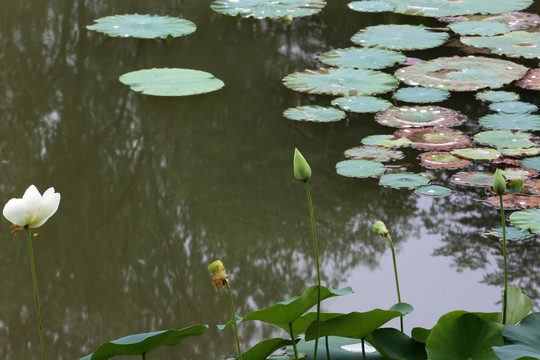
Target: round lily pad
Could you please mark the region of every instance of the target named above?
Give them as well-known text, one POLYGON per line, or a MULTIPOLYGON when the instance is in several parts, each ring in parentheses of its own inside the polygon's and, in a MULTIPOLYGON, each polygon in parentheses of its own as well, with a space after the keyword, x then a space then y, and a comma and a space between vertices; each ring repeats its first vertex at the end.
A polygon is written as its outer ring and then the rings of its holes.
POLYGON ((454 155, 467 159, 472 160, 492 160, 497 158, 501 156, 501 152, 497 150, 490 148, 466 148, 462 149, 454 150, 451 153, 454 155))
POLYGON ((524 187, 522 191, 524 193, 526 193, 532 195, 540 195, 540 179, 526 179, 524 183, 524 187))
MULTIPOLYGON (((490 161, 490 164, 497 166, 497 165, 514 166, 520 166, 520 160, 515 158, 505 157, 507 156, 502 156, 500 157, 490 161)), ((503 150, 509 150, 507 149, 500 149, 502 154, 503 150)))
POLYGON ((420 174, 410 173, 393 173, 389 174, 382 175, 379 181, 379 185, 386 186, 398 189, 402 188, 413 189, 423 185, 427 185, 429 183, 430 179, 426 176, 420 174))
POLYGON ((523 88, 527 89, 536 90, 540 90, 540 68, 536 68, 538 69, 532 69, 528 71, 527 75, 517 82, 517 85, 523 88))
POLYGON ((478 48, 488 48, 493 53, 510 57, 540 58, 540 33, 533 33, 522 31, 518 31, 496 36, 468 37, 461 37, 460 41, 464 44, 478 48))
POLYGON ((416 187, 415 192, 419 194, 433 196, 447 196, 451 194, 452 190, 446 187, 438 185, 426 185, 424 186, 416 187))
POLYGON ((209 73, 201 71, 188 69, 168 68, 152 69, 147 69, 130 72, 120 76, 119 80, 123 83, 130 86, 132 90, 148 95, 161 96, 181 96, 201 94, 218 90, 225 86, 223 82, 209 73))
POLYGON ((531 5, 533 0, 461 0, 409 0, 405 1, 401 0, 384 0, 397 7, 393 10, 401 14, 434 17, 451 16, 481 14, 496 14, 525 9, 531 5))
POLYGON ((540 171, 540 156, 536 156, 536 157, 527 158, 521 161, 521 165, 525 167, 539 171, 540 171))
POLYGON ((507 181, 518 180, 525 180, 531 177, 538 175, 537 171, 533 169, 528 169, 520 167, 516 168, 512 167, 513 168, 507 168, 501 171, 504 177, 507 181))
POLYGON ((284 111, 283 115, 287 118, 293 120, 301 121, 322 122, 331 122, 338 121, 346 117, 346 113, 338 109, 331 107, 327 107, 315 105, 307 105, 288 109, 284 111))
POLYGON ((397 25, 392 24, 388 25, 381 25, 371 26, 361 30, 352 37, 351 41, 356 44, 363 46, 376 46, 382 48, 387 48, 395 50, 412 50, 432 48, 443 44, 448 39, 448 35, 443 32, 434 32, 423 26, 409 25, 397 25))
POLYGON ((433 150, 447 150, 467 147, 471 145, 472 139, 461 131, 445 128, 420 128, 416 129, 402 129, 393 134, 397 137, 405 137, 411 139, 411 146, 418 149, 433 150))
MULTIPOLYGON (((517 195, 513 194, 503 195, 503 204, 504 210, 519 210, 537 207, 540 206, 540 197, 536 196, 517 195)), ((496 208, 500 208, 500 200, 498 195, 489 197, 485 201, 486 204, 496 208)))
POLYGON ((419 157, 422 165, 428 168, 439 169, 454 169, 463 168, 471 165, 472 161, 454 156, 449 152, 426 152, 420 154, 419 157))
POLYGON ((309 93, 318 94, 325 94, 339 96, 352 96, 378 94, 393 90, 397 85, 397 80, 391 75, 378 71, 363 69, 339 68, 322 68, 317 70, 308 70, 287 75, 283 80, 284 85, 293 90, 309 93))
POLYGON ((492 186, 494 178, 494 174, 490 172, 476 171, 471 171, 467 172, 459 172, 455 174, 451 177, 451 181, 462 185, 475 186, 483 186, 487 187, 492 186))
POLYGON ((459 125, 467 120, 466 116, 457 111, 438 106, 404 106, 400 107, 392 107, 387 110, 376 115, 376 121, 383 125, 402 128, 417 127, 430 127, 439 126, 450 127, 459 125))
POLYGON ((325 0, 281 0, 277 1, 259 0, 216 0, 209 6, 216 12, 226 15, 244 18, 254 18, 258 19, 269 18, 281 18, 289 14, 293 18, 313 15, 321 11, 326 4, 325 0))
POLYGON ((395 74, 400 81, 413 86, 433 87, 453 91, 473 91, 488 87, 493 89, 499 88, 524 76, 527 72, 527 68, 521 65, 508 61, 483 57, 460 57, 456 56, 454 57, 443 57, 421 63, 403 68, 397 70, 395 74))
POLYGON ((164 38, 170 38, 183 36, 192 33, 196 30, 196 25, 192 22, 188 20, 166 16, 148 15, 130 14, 128 15, 118 15, 103 17, 95 20, 95 24, 87 26, 87 29, 100 32, 112 37, 132 37, 145 39, 164 38))
POLYGON ((489 131, 485 131, 474 135, 474 139, 478 142, 482 144, 490 145, 499 148, 523 148, 534 147, 535 143, 531 141, 532 134, 526 132, 505 130, 491 130, 489 131))
POLYGON ((440 89, 433 88, 415 87, 409 87, 397 90, 394 96, 396 100, 405 102, 416 103, 434 103, 443 101, 447 99, 450 95, 448 91, 440 89))
POLYGON ((345 160, 336 164, 336 172, 340 175, 348 177, 366 178, 367 177, 382 175, 385 171, 385 166, 379 162, 367 160, 345 160))
POLYGON ((490 104, 489 108, 494 111, 511 114, 522 114, 534 112, 539 109, 537 106, 531 103, 524 102, 518 101, 510 101, 508 102, 499 102, 490 104))
POLYGON ((535 131, 540 130, 540 115, 530 114, 517 114, 500 113, 496 114, 489 114, 484 116, 479 119, 479 123, 486 127, 486 128, 500 130, 530 130, 535 131))
POLYGON ((504 148, 500 149, 501 153, 508 156, 520 157, 523 156, 531 156, 538 155, 540 152, 540 147, 531 147, 529 148, 504 148))
POLYGON ((515 92, 501 91, 497 91, 487 90, 485 91, 479 92, 476 94, 476 98, 483 101, 492 102, 506 102, 515 101, 519 99, 519 95, 515 92))
POLYGON ((510 215, 510 221, 516 226, 522 229, 538 234, 540 233, 540 208, 536 208, 532 209, 529 209, 515 212, 510 215))
POLYGON ((403 159, 404 155, 402 151, 397 150, 393 150, 389 148, 381 146, 360 146, 349 149, 344 152, 345 156, 352 159, 356 159, 369 160, 381 162, 403 159))
MULTIPOLYGON (((505 226, 506 234, 506 240, 519 240, 531 236, 530 233, 519 228, 510 226, 505 226)), ((502 227, 497 227, 489 230, 483 234, 496 237, 502 240, 503 236, 503 231, 502 227)))
POLYGON ((464 21, 462 22, 456 22, 449 25, 450 29, 454 32, 460 35, 471 35, 490 36, 504 34, 510 32, 510 28, 507 24, 497 21, 464 21))
POLYGON ((370 1, 364 0, 366 1, 354 1, 348 4, 349 8, 355 11, 362 12, 384 12, 393 10, 395 6, 392 5, 385 1, 370 1))
POLYGON ((331 103, 332 105, 337 106, 344 110, 359 113, 373 113, 384 110, 392 106, 392 105, 389 101, 375 97, 369 96, 354 96, 352 97, 341 97, 334 99, 331 103))
POLYGON ((503 23, 509 26, 512 31, 524 30, 531 28, 536 28, 540 23, 540 15, 524 12, 515 11, 492 15, 461 16, 457 16, 439 17, 439 20, 445 22, 449 23, 469 21, 486 21, 503 23))
POLYGON ((349 48, 332 50, 319 55, 319 60, 327 65, 332 66, 351 68, 376 69, 381 69, 397 65, 402 63, 406 60, 406 56, 401 53, 401 52, 383 49, 373 48, 361 48, 351 47, 349 48))
POLYGON ((362 144, 369 146, 380 146, 393 148, 394 147, 403 147, 408 146, 412 143, 408 138, 402 137, 397 137, 393 135, 371 135, 366 137, 361 140, 362 144))

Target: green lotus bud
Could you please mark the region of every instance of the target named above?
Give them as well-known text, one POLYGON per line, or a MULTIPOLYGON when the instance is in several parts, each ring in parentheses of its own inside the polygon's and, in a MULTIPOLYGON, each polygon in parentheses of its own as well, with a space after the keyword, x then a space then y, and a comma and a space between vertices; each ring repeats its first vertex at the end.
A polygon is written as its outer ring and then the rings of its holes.
POLYGON ((286 25, 290 25, 292 22, 293 18, 291 14, 287 14, 281 17, 282 22, 286 25))
POLYGON ((506 189, 506 183, 504 178, 500 169, 497 169, 494 176, 493 187, 494 191, 499 195, 503 195, 505 193, 506 189))
POLYGON ((219 260, 217 260, 213 262, 208 266, 208 270, 213 274, 215 275, 225 270, 223 263, 219 260))
POLYGON ((294 175, 296 179, 301 181, 306 182, 310 179, 312 172, 310 166, 297 148, 295 148, 293 167, 294 165, 294 175))
POLYGON ((388 234, 389 232, 385 225, 382 221, 376 221, 372 226, 372 231, 377 234, 377 237, 381 235, 384 236, 388 234))

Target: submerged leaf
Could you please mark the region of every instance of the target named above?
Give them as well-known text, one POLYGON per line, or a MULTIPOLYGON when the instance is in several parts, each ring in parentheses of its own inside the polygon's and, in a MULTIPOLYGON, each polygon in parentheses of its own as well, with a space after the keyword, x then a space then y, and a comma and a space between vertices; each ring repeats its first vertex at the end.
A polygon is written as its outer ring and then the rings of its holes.
POLYGON ((459 125, 467 120, 466 116, 457 111, 438 106, 402 106, 400 107, 393 107, 376 115, 376 121, 383 125, 400 128, 419 127, 450 127, 459 125))
POLYGON ((331 122, 338 121, 346 117, 346 113, 340 110, 336 109, 332 107, 326 107, 315 105, 307 105, 288 109, 284 111, 283 116, 291 120, 303 121, 318 122, 331 122))
POLYGON ((281 18, 287 15, 293 18, 297 17, 308 16, 315 14, 321 11, 326 4, 325 0, 282 0, 278 1, 256 0, 217 0, 211 3, 210 7, 215 11, 222 14, 232 16, 237 16, 243 18, 255 18, 259 19, 268 18, 281 18))
POLYGON ((447 33, 434 32, 423 26, 407 25, 392 25, 381 25, 371 26, 361 30, 352 37, 350 41, 362 46, 374 46, 396 50, 407 50, 424 49, 436 47, 444 43, 448 38, 447 33))

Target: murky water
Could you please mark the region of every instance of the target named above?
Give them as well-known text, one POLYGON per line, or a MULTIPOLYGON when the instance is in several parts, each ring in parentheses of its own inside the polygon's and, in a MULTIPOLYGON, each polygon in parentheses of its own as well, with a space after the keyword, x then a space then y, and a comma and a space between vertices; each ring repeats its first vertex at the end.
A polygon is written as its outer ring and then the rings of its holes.
MULTIPOLYGON (((441 314, 454 309, 497 311, 502 293, 502 251, 499 244, 477 234, 499 224, 498 211, 476 201, 485 197, 485 190, 448 184, 452 172, 428 171, 438 177, 437 183, 455 188, 452 197, 432 198, 380 187, 375 179, 354 180, 338 176, 333 169, 346 149, 359 145, 362 137, 394 131, 374 122, 373 115, 352 114, 343 122, 328 124, 299 123, 282 118, 283 109, 302 104, 329 105, 331 97, 300 94, 284 88, 280 79, 292 72, 320 66, 315 55, 334 48, 351 46, 349 38, 362 27, 383 23, 440 25, 436 20, 390 14, 358 14, 346 8, 346 1, 333 0, 320 15, 296 20, 289 27, 278 21, 241 21, 213 13, 207 1, 73 1, 44 0, 27 2, 4 0, 0 17, 0 112, 1 142, 0 201, 21 196, 28 185, 36 184, 41 191, 52 185, 63 195, 59 211, 38 233, 34 246, 47 354, 50 359, 74 359, 88 354, 103 342, 134 333, 204 324, 211 326, 201 338, 188 339, 179 347, 155 350, 148 359, 217 359, 236 354, 232 331, 217 332, 214 325, 226 322, 230 316, 227 296, 214 293, 206 265, 219 257, 234 275, 233 290, 239 315, 297 295, 316 281, 308 210, 303 187, 292 176, 293 147, 299 147, 313 167, 312 187, 325 285, 331 287, 352 286, 356 294, 323 303, 323 311, 365 311, 375 307, 387 308, 396 302, 390 250, 370 232, 371 223, 382 218, 391 230, 397 247, 403 300, 415 306, 415 312, 407 317, 404 325, 432 327, 441 314), (201 96, 167 99, 137 95, 117 80, 128 71, 154 67, 191 68, 210 72, 227 83, 221 91, 201 96), (108 38, 84 28, 99 17, 126 13, 143 13, 178 16, 194 21, 199 28, 193 35, 168 41, 108 38)), ((39 341, 25 238, 9 235, 9 223, 3 219, 0 259, 2 302, 0 309, 0 359, 39 359, 39 341)), ((509 246, 510 282, 537 300, 540 291, 538 238, 509 246)), ((469 93, 456 93, 442 105, 464 112, 472 120, 460 129, 478 133, 474 120, 489 111, 469 93)), ((241 326, 244 349, 270 335, 287 336, 269 327, 246 323, 241 326)), ((463 53, 459 48, 445 47, 432 51, 406 52, 410 56, 426 58, 463 53)), ((411 164, 413 171, 423 171, 416 159, 419 151, 411 150, 400 164, 411 164)), ((522 100, 540 104, 537 92, 518 90, 522 100)), ((537 61, 520 61, 534 67, 537 61)))

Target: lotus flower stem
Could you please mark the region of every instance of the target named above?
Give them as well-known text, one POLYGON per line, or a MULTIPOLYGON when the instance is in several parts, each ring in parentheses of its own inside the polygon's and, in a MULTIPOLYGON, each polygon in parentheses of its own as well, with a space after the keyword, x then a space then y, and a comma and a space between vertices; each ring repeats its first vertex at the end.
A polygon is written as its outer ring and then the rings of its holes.
MULTIPOLYGON (((397 292, 398 302, 401 303, 401 299, 399 285, 398 275, 396 259, 395 251, 392 239, 391 238, 389 233, 388 233, 384 236, 386 236, 389 242, 391 248, 393 261, 394 270, 395 276, 396 288, 397 292)), ((400 322, 401 332, 404 332, 403 321, 403 316, 400 316, 400 322)))
POLYGON ((42 358, 44 360, 46 360, 43 334, 41 316, 40 312, 39 299, 37 285, 35 269, 33 252, 31 236, 29 227, 25 225, 24 229, 26 233, 28 241, 29 249, 30 261, 34 293, 37 314, 40 339, 42 358))
POLYGON ((500 207, 502 227, 503 239, 503 248, 504 270, 504 281, 503 304, 503 311, 502 322, 503 326, 506 322, 507 314, 507 295, 508 279, 507 262, 506 239, 506 230, 504 210, 503 195, 499 195, 500 201, 500 207))
POLYGON ((235 333, 238 352, 239 356, 237 359, 242 360, 242 355, 239 338, 237 327, 236 315, 235 312, 234 305, 230 288, 229 282, 225 281, 226 286, 229 297, 229 299, 232 315, 235 333))
POLYGON ((298 353, 295 338, 293 330, 292 323, 289 323, 289 330, 292 342, 293 342, 292 344, 294 352, 294 359, 297 360, 298 360, 298 353))

